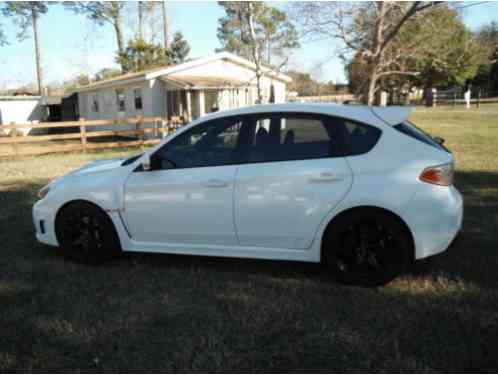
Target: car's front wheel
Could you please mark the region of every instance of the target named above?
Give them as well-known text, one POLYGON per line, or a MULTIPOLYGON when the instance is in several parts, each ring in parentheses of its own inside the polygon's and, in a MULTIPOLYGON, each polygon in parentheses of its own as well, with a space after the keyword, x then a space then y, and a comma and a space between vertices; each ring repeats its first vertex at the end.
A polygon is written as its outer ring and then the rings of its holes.
POLYGON ((323 261, 339 281, 346 284, 368 286, 377 286, 386 284, 404 271, 412 258, 413 246, 411 236, 406 227, 394 216, 379 210, 358 209, 344 214, 330 224, 325 236, 322 246, 323 261))
POLYGON ((64 206, 58 214, 56 221, 56 233, 62 255, 69 259, 88 264, 94 264, 102 262, 118 256, 121 252, 120 242, 115 228, 109 216, 99 207, 91 203, 83 201, 75 201, 64 206))

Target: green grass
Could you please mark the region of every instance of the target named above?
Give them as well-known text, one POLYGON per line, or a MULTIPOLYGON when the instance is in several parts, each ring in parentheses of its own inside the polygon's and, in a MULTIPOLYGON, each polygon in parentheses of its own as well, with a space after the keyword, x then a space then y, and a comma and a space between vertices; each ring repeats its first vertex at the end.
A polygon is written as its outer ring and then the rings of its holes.
POLYGON ((413 121, 432 133, 443 137, 457 158, 456 184, 465 196, 465 215, 463 233, 445 254, 418 263, 413 271, 382 288, 368 289, 341 286, 333 281, 321 267, 311 264, 162 255, 129 255, 115 262, 96 267, 77 265, 55 256, 53 248, 35 242, 31 219, 31 209, 37 189, 53 178, 94 159, 112 157, 137 150, 91 154, 58 155, 0 162, 0 372, 227 372, 381 372, 423 372, 498 371, 498 317, 498 115, 492 111, 462 111, 417 109, 412 116, 413 121))

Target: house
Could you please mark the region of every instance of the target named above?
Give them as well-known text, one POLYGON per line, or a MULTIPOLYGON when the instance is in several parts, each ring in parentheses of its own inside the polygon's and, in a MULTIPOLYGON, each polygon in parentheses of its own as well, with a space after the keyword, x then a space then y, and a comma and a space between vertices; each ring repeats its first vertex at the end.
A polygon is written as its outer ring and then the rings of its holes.
MULTIPOLYGON (((255 68, 255 64, 248 60, 227 52, 221 52, 208 57, 196 59, 176 65, 128 74, 91 84, 77 89, 79 117, 89 120, 98 119, 118 119, 138 116, 151 117, 161 117, 171 121, 179 121, 186 122, 213 111, 231 109, 255 104, 257 96, 255 68)), ((292 81, 290 77, 265 67, 261 79, 263 102, 284 102, 286 95, 286 83, 292 81)))

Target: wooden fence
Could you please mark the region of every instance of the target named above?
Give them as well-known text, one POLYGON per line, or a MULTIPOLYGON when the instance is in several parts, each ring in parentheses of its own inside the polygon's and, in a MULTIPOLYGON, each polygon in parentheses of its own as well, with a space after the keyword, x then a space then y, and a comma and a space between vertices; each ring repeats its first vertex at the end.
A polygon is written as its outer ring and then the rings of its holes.
POLYGON ((110 120, 85 120, 62 122, 53 122, 33 124, 0 125, 1 130, 10 130, 9 135, 0 137, 0 157, 29 156, 63 152, 82 151, 120 147, 129 147, 156 144, 171 131, 181 126, 181 123, 169 123, 160 117, 138 117, 133 118, 110 120), (57 134, 30 135, 22 136, 18 130, 29 128, 36 133, 40 129, 67 128, 77 128, 76 132, 57 134), (88 140, 100 137, 135 137, 141 139, 122 139, 109 142, 93 142, 88 140), (98 126, 115 126, 118 130, 92 130, 98 126), (119 127, 135 125, 137 129, 119 129, 119 127), (152 139, 144 138, 147 133, 151 133, 156 137, 152 139), (69 144, 60 144, 60 141, 69 141, 69 144))

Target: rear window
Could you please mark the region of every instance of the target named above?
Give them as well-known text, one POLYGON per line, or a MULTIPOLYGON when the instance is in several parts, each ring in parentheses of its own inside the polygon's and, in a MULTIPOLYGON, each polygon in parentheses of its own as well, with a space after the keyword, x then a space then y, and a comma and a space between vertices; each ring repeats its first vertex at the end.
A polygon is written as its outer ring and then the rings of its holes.
POLYGON ((418 140, 435 148, 449 152, 446 148, 434 140, 431 135, 425 132, 409 121, 406 121, 394 126, 394 130, 395 129, 406 135, 410 137, 418 140))

